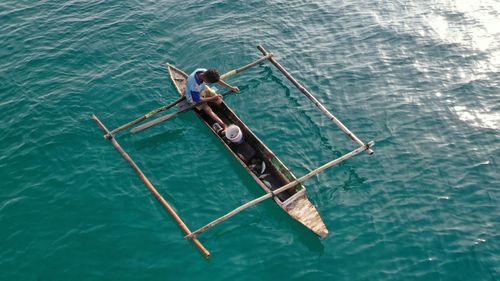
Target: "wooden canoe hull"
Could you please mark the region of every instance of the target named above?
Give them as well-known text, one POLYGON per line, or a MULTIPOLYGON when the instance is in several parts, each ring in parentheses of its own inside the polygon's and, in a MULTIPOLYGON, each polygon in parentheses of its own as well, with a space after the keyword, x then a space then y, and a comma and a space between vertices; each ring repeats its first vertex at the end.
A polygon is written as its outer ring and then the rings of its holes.
MULTIPOLYGON (((200 120, 207 126, 242 165, 261 187, 268 193, 296 179, 292 173, 272 152, 241 120, 224 102, 219 106, 212 106, 212 110, 227 124, 235 124, 242 130, 244 137, 244 142, 241 144, 233 144, 222 136, 218 134, 212 126, 214 121, 203 112, 197 110, 193 110, 200 120)), ((276 203, 293 218, 318 235, 323 238, 329 233, 320 215, 317 210, 307 197, 305 188, 302 184, 298 184, 293 188, 279 194, 273 198, 276 203)), ((173 65, 166 64, 171 78, 180 96, 184 93, 187 74, 173 65)))

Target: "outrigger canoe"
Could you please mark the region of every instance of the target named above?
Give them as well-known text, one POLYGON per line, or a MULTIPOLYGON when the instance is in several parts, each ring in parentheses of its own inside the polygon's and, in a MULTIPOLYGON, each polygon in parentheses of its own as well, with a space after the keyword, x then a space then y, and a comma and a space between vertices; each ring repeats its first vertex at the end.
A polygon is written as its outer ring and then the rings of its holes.
MULTIPOLYGON (((325 237, 329 233, 314 205, 310 202, 306 195, 306 188, 301 184, 308 179, 348 159, 365 151, 370 155, 374 153, 372 149, 374 142, 365 143, 354 134, 284 68, 262 45, 256 46, 264 56, 247 65, 230 71, 221 76, 225 78, 241 72, 262 62, 269 61, 303 94, 342 131, 357 145, 355 149, 314 169, 301 177, 297 178, 291 172, 272 152, 242 121, 224 102, 219 106, 211 107, 226 124, 234 124, 240 128, 243 134, 243 142, 230 142, 225 136, 217 134, 217 129, 213 128, 214 121, 202 112, 198 111, 192 106, 187 105, 183 95, 187 74, 172 65, 167 65, 170 76, 180 97, 175 101, 149 112, 135 119, 112 130, 108 129, 100 119, 94 114, 92 118, 104 133, 104 136, 130 165, 154 196, 172 217, 184 233, 186 239, 190 240, 193 244, 205 257, 209 257, 210 253, 197 238, 199 234, 241 212, 265 200, 273 198, 278 205, 293 218, 321 237, 325 237), (193 110, 198 117, 214 134, 256 181, 266 193, 238 207, 224 215, 193 231, 187 225, 168 202, 158 191, 129 155, 120 145, 114 136, 119 132, 143 121, 156 114, 167 110, 178 104, 181 110, 160 117, 133 128, 130 133, 138 132, 165 121, 181 113, 193 110)), ((231 92, 225 92, 223 96, 231 92)))
MULTIPOLYGON (((203 111, 193 110, 198 118, 205 124, 240 163, 266 193, 269 193, 297 179, 294 175, 280 160, 250 129, 234 112, 224 101, 220 106, 212 106, 212 110, 227 124, 233 124, 239 127, 243 134, 243 143, 237 144, 230 141, 222 135, 218 134, 216 130, 213 126, 215 122, 207 115, 203 111)), ((309 200, 306 194, 306 189, 302 184, 298 183, 293 187, 284 192, 277 194, 273 199, 279 206, 293 218, 319 236, 324 238, 329 233, 320 215, 315 207, 309 200)), ((179 95, 182 96, 185 89, 187 74, 173 65, 167 64, 169 75, 175 86, 179 95)))

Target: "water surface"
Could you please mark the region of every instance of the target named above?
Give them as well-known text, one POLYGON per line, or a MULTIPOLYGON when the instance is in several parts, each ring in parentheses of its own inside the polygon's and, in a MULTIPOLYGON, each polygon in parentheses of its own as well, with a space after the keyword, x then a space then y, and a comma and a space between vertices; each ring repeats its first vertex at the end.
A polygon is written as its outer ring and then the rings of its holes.
MULTIPOLYGON (((428 280, 498 280, 500 268, 499 214, 500 100, 500 5, 498 1, 338 1, 147 1, 6 1, 0 4, 0 174, 2 181, 0 192, 0 275, 2 280, 428 280), (331 233, 322 241, 294 221, 271 202, 265 202, 204 233, 199 238, 214 256, 206 262, 192 246, 181 238, 183 234, 116 151, 104 139, 90 117, 95 112, 108 127, 113 128, 177 98, 164 65, 170 62, 189 72, 198 67, 216 67, 224 72, 260 57, 256 45, 263 44, 305 86, 364 141, 375 140, 375 156, 362 154, 306 182, 310 199, 315 203, 331 233)), ((263 193, 256 183, 191 112, 135 136, 122 134, 117 139, 192 229, 198 227, 263 193)), ((268 62, 227 80, 243 92, 225 100, 298 177, 356 147, 268 62)))

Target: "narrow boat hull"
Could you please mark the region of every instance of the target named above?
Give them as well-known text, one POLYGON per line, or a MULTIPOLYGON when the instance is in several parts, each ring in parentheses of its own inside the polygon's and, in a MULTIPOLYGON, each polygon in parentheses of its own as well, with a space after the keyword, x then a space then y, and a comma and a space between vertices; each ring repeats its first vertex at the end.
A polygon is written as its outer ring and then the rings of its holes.
MULTIPOLYGON (((212 106, 212 110, 227 124, 234 124, 240 127, 244 136, 244 142, 240 144, 236 144, 232 143, 217 133, 212 126, 214 121, 203 112, 197 110, 193 110, 199 118, 217 137, 235 157, 256 181, 266 192, 270 192, 296 179, 296 178, 291 172, 272 152, 241 120, 224 102, 219 106, 212 106)), ((329 233, 320 215, 317 210, 307 197, 305 187, 301 184, 297 184, 295 187, 277 195, 273 198, 276 203, 293 218, 318 235, 323 238, 329 233)), ((166 64, 171 78, 180 96, 184 93, 187 74, 172 65, 166 64)))

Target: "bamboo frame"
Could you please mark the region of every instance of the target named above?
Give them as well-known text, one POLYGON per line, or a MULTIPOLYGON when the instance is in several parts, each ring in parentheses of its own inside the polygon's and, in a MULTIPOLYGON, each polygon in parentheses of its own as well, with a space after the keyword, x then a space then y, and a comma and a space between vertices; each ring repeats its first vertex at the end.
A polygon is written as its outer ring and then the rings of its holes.
MULTIPOLYGON (((321 103, 303 86, 299 82, 279 63, 271 56, 268 60, 281 71, 286 77, 289 80, 305 95, 313 102, 316 107, 317 107, 332 121, 350 138, 360 146, 364 146, 367 145, 363 142, 353 133, 337 118, 329 111, 327 110, 325 106, 321 103)), ((261 51, 264 56, 269 54, 261 44, 256 47, 261 51)), ((374 153, 372 149, 368 149, 367 152, 371 155, 374 153)))
POLYGON ((264 61, 271 58, 274 55, 271 53, 267 53, 266 55, 258 59, 253 62, 239 68, 229 71, 226 73, 220 76, 220 79, 225 79, 233 75, 241 72, 259 64, 264 61))
MULTIPOLYGON (((192 234, 187 226, 170 205, 162 196, 156 189, 128 154, 127 154, 105 126, 97 117, 95 114, 91 117, 104 132, 106 137, 121 155, 130 165, 154 196, 168 212, 186 235, 192 234)), ((192 239, 192 242, 196 248, 200 251, 203 256, 207 258, 210 256, 210 252, 202 245, 200 241, 196 239, 192 239)))
POLYGON ((367 144, 359 147, 348 153, 325 164, 321 166, 301 177, 277 189, 246 203, 209 223, 202 227, 192 232, 184 237, 186 239, 194 239, 197 235, 218 224, 226 220, 240 212, 265 200, 273 197, 280 193, 285 191, 293 187, 297 184, 305 181, 311 177, 318 174, 323 171, 335 165, 364 151, 369 149, 373 146, 374 142, 370 142, 367 144))
MULTIPOLYGON (((114 134, 122 130, 138 123, 157 113, 167 110, 182 101, 184 96, 171 103, 156 109, 138 118, 115 129, 110 132, 100 120, 93 114, 92 118, 103 131, 104 135, 121 155, 130 165, 149 190, 173 218, 185 234, 185 239, 189 239, 202 254, 205 257, 209 257, 210 253, 201 243, 197 238, 197 235, 226 220, 240 212, 253 206, 267 199, 272 198, 278 194, 285 191, 333 166, 366 150, 370 155, 374 153, 371 148, 374 144, 373 140, 365 144, 355 135, 305 88, 280 64, 273 58, 273 54, 266 51, 262 45, 257 46, 264 56, 242 67, 230 71, 222 75, 220 79, 224 79, 248 69, 268 59, 274 65, 305 95, 332 121, 350 138, 360 146, 357 148, 315 169, 303 176, 286 184, 275 190, 267 193, 238 207, 198 229, 192 232, 175 211, 156 189, 127 153, 123 149, 115 139, 114 134)), ((153 120, 142 125, 135 127, 130 131, 133 133, 143 130, 163 121, 165 121, 175 116, 192 108, 191 106, 184 109, 153 120)), ((230 90, 222 95, 231 94, 230 90)))
MULTIPOLYGON (((144 115, 141 116, 134 120, 120 126, 114 129, 110 133, 110 135, 114 135, 119 132, 144 120, 156 114, 167 110, 184 100, 186 98, 183 96, 173 102, 153 110, 144 115)), ((272 53, 268 53, 268 54, 244 66, 231 70, 220 76, 221 80, 225 79, 235 74, 239 73, 259 64, 264 61, 272 57, 272 53)), ((140 131, 140 129, 134 129, 130 132, 133 133, 140 131)), ((164 121, 171 118, 177 114, 173 113, 171 117, 165 119, 164 121)), ((179 113, 186 112, 184 111, 178 112, 179 113)), ((105 135, 106 139, 109 135, 105 135)))
MULTIPOLYGON (((187 107, 175 112, 162 116, 140 125, 135 127, 130 130, 130 133, 134 134, 138 132, 142 131, 162 122, 166 121, 182 113, 186 112, 199 105, 207 102, 202 102, 190 105, 187 107)), ((225 92, 220 96, 224 97, 233 92, 230 90, 225 92)))

